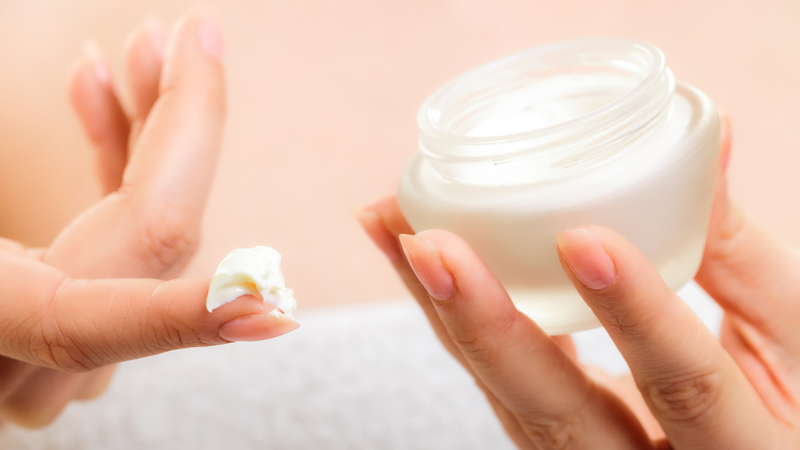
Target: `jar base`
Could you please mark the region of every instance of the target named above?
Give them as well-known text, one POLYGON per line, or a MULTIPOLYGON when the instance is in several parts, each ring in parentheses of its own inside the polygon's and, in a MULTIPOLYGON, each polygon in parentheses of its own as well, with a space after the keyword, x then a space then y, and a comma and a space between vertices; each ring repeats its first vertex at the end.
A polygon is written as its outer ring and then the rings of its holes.
POLYGON ((508 293, 518 310, 529 317, 549 335, 562 335, 602 327, 600 322, 571 285, 570 289, 546 290, 517 289, 509 288, 508 293))

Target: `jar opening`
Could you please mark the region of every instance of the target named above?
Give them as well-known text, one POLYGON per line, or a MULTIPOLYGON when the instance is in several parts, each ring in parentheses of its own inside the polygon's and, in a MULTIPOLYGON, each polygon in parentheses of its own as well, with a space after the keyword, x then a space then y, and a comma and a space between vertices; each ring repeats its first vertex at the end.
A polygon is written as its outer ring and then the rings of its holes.
POLYGON ((628 141, 648 128, 656 118, 664 116, 674 89, 674 80, 665 65, 663 54, 652 44, 606 37, 559 43, 536 48, 492 62, 467 73, 445 85, 424 103, 418 115, 421 151, 441 175, 458 181, 483 184, 523 182, 555 176, 560 169, 574 166, 576 161, 596 161, 613 155, 623 141, 628 141))

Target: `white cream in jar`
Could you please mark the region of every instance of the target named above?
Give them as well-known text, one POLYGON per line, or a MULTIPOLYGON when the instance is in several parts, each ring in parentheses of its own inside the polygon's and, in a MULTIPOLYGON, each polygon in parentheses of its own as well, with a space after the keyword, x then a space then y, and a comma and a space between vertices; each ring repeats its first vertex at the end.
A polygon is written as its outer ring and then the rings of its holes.
POLYGON ((591 224, 606 226, 628 238, 650 259, 671 289, 680 289, 695 275, 701 259, 709 220, 719 142, 719 120, 713 103, 699 90, 675 81, 660 50, 648 43, 614 38, 595 38, 547 45, 498 60, 459 76, 432 95, 419 110, 420 151, 407 166, 397 189, 401 210, 415 231, 434 228, 451 230, 469 243, 504 285, 518 309, 531 317, 549 334, 565 334, 600 325, 572 286, 558 261, 555 237, 561 230, 591 224))

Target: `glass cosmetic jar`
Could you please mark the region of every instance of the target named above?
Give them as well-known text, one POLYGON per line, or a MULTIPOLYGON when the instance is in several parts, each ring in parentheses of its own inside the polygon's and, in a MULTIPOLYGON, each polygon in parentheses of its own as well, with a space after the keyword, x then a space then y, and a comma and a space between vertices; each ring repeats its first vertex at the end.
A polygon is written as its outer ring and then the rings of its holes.
POLYGON ((707 96, 689 85, 676 83, 660 49, 648 43, 622 39, 595 38, 545 45, 489 63, 450 81, 425 101, 418 114, 420 152, 410 161, 399 181, 398 198, 401 210, 415 231, 434 228, 452 231, 469 243, 503 284, 518 309, 532 318, 549 334, 571 333, 600 325, 567 278, 558 260, 555 237, 560 231, 589 224, 602 225, 622 234, 649 258, 671 289, 678 290, 693 278, 700 264, 710 215, 719 143, 719 121, 716 108, 707 96))

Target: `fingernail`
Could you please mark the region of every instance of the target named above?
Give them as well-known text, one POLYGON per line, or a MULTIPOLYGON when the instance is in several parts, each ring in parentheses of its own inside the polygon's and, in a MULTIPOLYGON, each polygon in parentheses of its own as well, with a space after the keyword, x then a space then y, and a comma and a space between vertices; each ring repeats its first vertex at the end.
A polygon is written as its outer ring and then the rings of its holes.
POLYGON ((433 299, 440 300, 449 299, 453 295, 455 288, 454 279, 443 263, 439 249, 431 242, 419 236, 402 234, 400 238, 404 253, 417 277, 433 299))
POLYGON ((221 25, 217 16, 212 9, 205 7, 200 9, 199 13, 200 17, 199 36, 200 44, 204 51, 219 61, 221 61, 223 56, 223 42, 221 25))
POLYGON ((95 76, 100 83, 107 86, 111 84, 111 76, 110 71, 103 57, 99 47, 94 41, 89 41, 84 46, 84 52, 91 63, 95 76))
POLYGON ((583 285, 590 289, 597 290, 606 288, 615 282, 617 275, 614 263, 603 247, 602 243, 597 236, 585 229, 572 229, 559 234, 557 238, 558 248, 574 274, 583 285))
POLYGON ((230 341, 259 341, 274 338, 288 333, 300 327, 300 325, 291 318, 285 315, 272 315, 268 313, 260 313, 251 315, 240 317, 227 322, 220 326, 218 333, 221 338, 230 341))
POLYGON ((144 27, 149 38, 152 48, 157 56, 163 60, 168 37, 168 31, 165 25, 158 17, 150 16, 144 21, 144 27))
POLYGON ((360 210, 353 213, 367 234, 374 243, 386 256, 391 262, 395 262, 401 258, 401 252, 396 240, 386 228, 382 221, 376 212, 368 210, 360 210))

